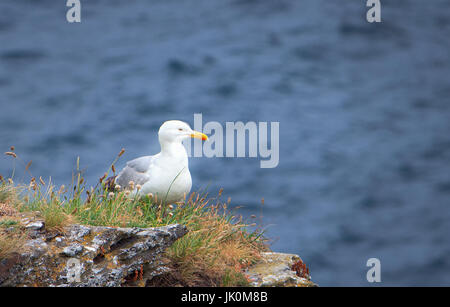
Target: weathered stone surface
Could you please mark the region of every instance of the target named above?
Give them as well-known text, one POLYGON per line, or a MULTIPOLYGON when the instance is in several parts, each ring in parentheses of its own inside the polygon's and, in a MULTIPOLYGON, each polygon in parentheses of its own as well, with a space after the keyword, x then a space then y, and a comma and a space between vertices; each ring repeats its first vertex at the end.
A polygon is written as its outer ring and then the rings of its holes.
POLYGON ((298 255, 270 252, 262 253, 262 259, 256 264, 250 267, 245 273, 252 286, 257 287, 305 287, 318 286, 310 280, 310 276, 305 274, 305 277, 298 276, 297 272, 292 269, 293 265, 302 259, 298 255))
POLYGON ((27 230, 28 229, 41 230, 45 225, 46 224, 42 221, 36 221, 38 222, 33 222, 26 225, 27 230))
POLYGON ((122 228, 74 225, 66 227, 63 232, 51 235, 45 231, 43 221, 32 219, 22 220, 23 227, 31 234, 22 251, 0 261, 0 286, 118 286, 129 285, 144 286, 146 281, 167 271, 161 259, 161 255, 168 246, 188 232, 186 227, 178 224, 161 227, 143 229, 139 228, 122 228))
POLYGON ((83 246, 80 244, 76 243, 74 244, 73 244, 64 248, 61 254, 62 255, 69 257, 74 257, 81 253, 83 250, 83 246))
MULTIPOLYGON (((38 212, 15 215, 17 226, 0 228, 1 232, 16 232, 18 227, 27 235, 20 251, 0 260, 0 286, 53 286, 57 287, 90 286, 145 286, 153 278, 169 272, 162 254, 173 242, 187 233, 186 227, 178 224, 154 228, 122 228, 78 225, 74 224, 67 227, 60 231, 52 230, 47 230, 42 218, 38 212)), ((316 286, 311 280, 305 266, 298 255, 268 252, 263 254, 260 261, 248 269, 245 273, 251 285, 256 287, 273 286, 289 287, 294 286, 316 286)))

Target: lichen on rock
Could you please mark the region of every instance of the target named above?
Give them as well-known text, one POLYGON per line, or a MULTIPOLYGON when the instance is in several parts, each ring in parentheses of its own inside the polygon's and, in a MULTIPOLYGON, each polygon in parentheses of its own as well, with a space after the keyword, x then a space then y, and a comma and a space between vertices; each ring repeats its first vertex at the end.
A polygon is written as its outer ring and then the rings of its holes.
POLYGON ((311 281, 309 274, 300 276, 293 268, 294 264, 302 260, 298 255, 272 252, 264 252, 259 262, 249 268, 245 273, 249 281, 251 286, 258 287, 313 287, 317 285, 311 281))
POLYGON ((46 230, 44 221, 37 216, 22 219, 20 227, 28 232, 28 239, 20 252, 14 253, 5 258, 0 260, 0 286, 124 286, 129 285, 144 286, 148 280, 163 273, 166 269, 161 256, 168 246, 188 232, 184 225, 176 224, 152 228, 122 228, 95 226, 73 225, 68 226, 56 234, 46 230))
MULTIPOLYGON (((7 217, 15 222, 4 224, 9 226, 0 228, 0 234, 20 234, 23 238, 15 244, 21 248, 0 258, 0 286, 18 287, 23 286, 58 287, 86 287, 159 286, 158 279, 175 273, 174 266, 166 262, 164 252, 178 239, 185 235, 188 231, 185 225, 175 224, 161 227, 145 228, 127 228, 83 225, 75 224, 56 229, 47 227, 39 212, 21 212, 7 217)), ((316 286, 311 280, 308 269, 298 255, 270 252, 263 252, 259 261, 246 269, 244 273, 251 287, 281 287, 316 286)))

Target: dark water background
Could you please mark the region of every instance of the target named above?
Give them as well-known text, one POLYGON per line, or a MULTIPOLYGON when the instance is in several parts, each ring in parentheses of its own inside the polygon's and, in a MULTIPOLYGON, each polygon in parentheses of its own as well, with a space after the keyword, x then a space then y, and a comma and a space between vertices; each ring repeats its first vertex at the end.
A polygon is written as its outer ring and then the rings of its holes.
MULTIPOLYGON (((155 132, 164 119, 180 119, 193 123, 193 113, 203 113, 203 121, 280 121, 280 165, 273 169, 260 169, 257 159, 218 159, 192 158, 190 164, 195 189, 210 185, 209 190, 214 195, 222 186, 235 205, 243 205, 245 215, 262 213, 275 251, 299 253, 310 267, 314 281, 322 285, 366 285, 366 259, 373 257, 381 259, 382 285, 450 285, 450 207, 450 1, 382 1, 382 24, 370 24, 365 21, 365 1, 212 0, 82 1, 82 24, 67 24, 65 1, 0 1, 0 149, 5 152, 13 144, 23 161, 33 160, 32 172, 61 184, 69 182, 78 155, 89 183, 94 184, 121 148, 128 150, 119 165, 139 155, 156 153, 159 149, 155 132), (260 198, 266 199, 261 209, 260 198)), ((0 173, 6 176, 12 171, 10 157, 2 156, 0 160, 0 173)), ((15 180, 28 180, 20 166, 15 180)))

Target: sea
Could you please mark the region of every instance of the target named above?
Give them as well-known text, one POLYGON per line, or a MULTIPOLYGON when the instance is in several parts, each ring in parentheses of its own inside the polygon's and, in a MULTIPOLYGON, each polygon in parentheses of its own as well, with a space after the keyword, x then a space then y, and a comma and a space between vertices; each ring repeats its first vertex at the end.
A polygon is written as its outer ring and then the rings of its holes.
POLYGON ((193 190, 206 190, 214 198, 223 187, 223 201, 229 197, 237 213, 263 227, 274 251, 298 254, 309 267, 313 281, 322 286, 450 286, 450 2, 445 0, 381 0, 381 23, 368 23, 366 0, 81 0, 81 22, 68 23, 66 1, 40 0, 0 1, 0 153, 6 152, 13 145, 20 159, 14 163, 10 156, 0 156, 0 174, 7 178, 15 168, 14 181, 27 183, 31 177, 24 167, 32 159, 31 174, 58 185, 71 183, 78 156, 83 175, 89 185, 95 185, 122 147, 127 151, 115 165, 119 170, 127 160, 159 152, 157 130, 164 120, 179 119, 194 125, 194 114, 201 114, 204 124, 213 121, 225 126, 226 122, 279 123, 279 164, 272 168, 261 168, 261 157, 190 157, 193 190), (370 283, 367 278, 370 258, 379 259, 381 282, 370 283))

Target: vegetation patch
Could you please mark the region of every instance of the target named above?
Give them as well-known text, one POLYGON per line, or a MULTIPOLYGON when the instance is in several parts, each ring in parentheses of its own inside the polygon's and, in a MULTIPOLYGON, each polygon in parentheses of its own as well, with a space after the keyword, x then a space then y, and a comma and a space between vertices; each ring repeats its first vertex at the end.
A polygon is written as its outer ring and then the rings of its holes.
MULTIPOLYGON (((96 187, 88 188, 85 184, 77 160, 77 169, 71 184, 67 189, 64 185, 57 187, 41 178, 32 177, 28 185, 15 185, 12 180, 0 179, 0 203, 17 212, 39 211, 45 222, 46 229, 62 230, 63 227, 73 223, 96 226, 131 227, 138 227, 142 228, 163 226, 176 223, 186 225, 189 231, 186 235, 176 241, 166 252, 168 266, 172 268, 170 272, 151 281, 148 286, 244 286, 249 284, 243 273, 244 269, 260 259, 261 252, 269 250, 260 227, 249 231, 249 226, 255 228, 256 224, 247 223, 240 217, 236 215, 234 210, 229 210, 230 200, 224 202, 220 200, 221 190, 216 198, 210 198, 206 193, 196 192, 189 195, 184 202, 172 204, 163 204, 151 195, 140 197, 131 197, 128 191, 111 190, 105 183, 106 173, 99 181, 96 187)), ((0 238, 0 251, 10 254, 16 247, 20 246, 22 237, 15 237, 11 241, 11 234, 3 234, 0 238)), ((1 227, 15 224, 11 219, 0 222, 1 227)), ((114 164, 116 159, 109 169, 115 172, 114 164)))
POLYGON ((0 261, 8 258, 12 255, 18 253, 22 250, 24 245, 26 241, 27 235, 17 229, 11 230, 7 232, 1 230, 4 225, 0 225, 0 261))

